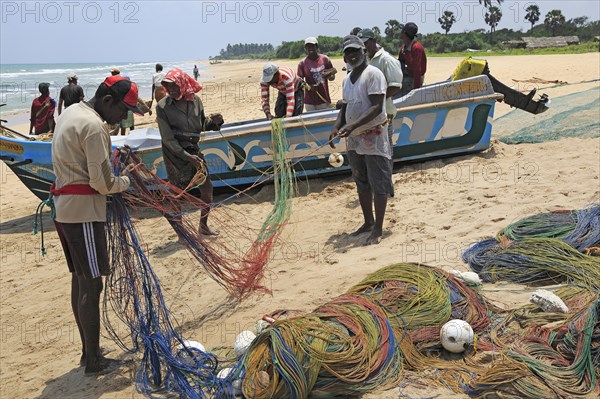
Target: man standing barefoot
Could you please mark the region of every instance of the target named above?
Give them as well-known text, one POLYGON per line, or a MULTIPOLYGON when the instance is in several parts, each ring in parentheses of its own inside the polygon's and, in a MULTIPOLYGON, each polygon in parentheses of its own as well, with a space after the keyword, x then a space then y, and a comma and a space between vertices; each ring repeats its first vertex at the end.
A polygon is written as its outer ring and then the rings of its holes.
POLYGON ((385 108, 385 94, 388 86, 385 77, 381 71, 367 63, 364 44, 357 36, 349 35, 344 38, 343 47, 344 60, 353 70, 343 81, 343 104, 329 139, 347 136, 347 148, 348 158, 357 189, 359 199, 365 222, 353 235, 370 232, 366 245, 378 244, 383 234, 382 230, 388 195, 393 194, 390 144, 387 133, 387 120, 385 108), (373 204, 376 212, 373 217, 373 204))

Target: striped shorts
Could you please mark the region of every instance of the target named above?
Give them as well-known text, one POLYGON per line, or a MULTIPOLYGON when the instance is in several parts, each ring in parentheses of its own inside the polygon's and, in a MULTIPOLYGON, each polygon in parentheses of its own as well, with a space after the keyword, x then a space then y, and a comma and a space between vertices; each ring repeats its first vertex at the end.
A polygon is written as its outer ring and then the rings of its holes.
POLYGON ((101 276, 105 276, 110 273, 109 260, 105 230, 105 223, 101 222, 69 223, 62 223, 54 221, 58 235, 62 245, 70 272, 91 279, 97 278, 101 276))

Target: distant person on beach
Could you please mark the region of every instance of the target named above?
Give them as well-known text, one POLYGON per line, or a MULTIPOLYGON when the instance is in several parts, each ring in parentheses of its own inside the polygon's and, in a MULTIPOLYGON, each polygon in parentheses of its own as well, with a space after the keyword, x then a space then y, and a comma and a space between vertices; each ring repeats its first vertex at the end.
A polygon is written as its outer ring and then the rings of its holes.
POLYGON ((167 94, 165 89, 162 84, 162 81, 166 74, 163 71, 163 67, 161 64, 157 63, 155 67, 155 73, 152 79, 152 89, 150 107, 151 109, 154 99, 156 99, 157 103, 167 94))
POLYGON ((161 81, 169 95, 160 100, 157 105, 157 119, 162 141, 162 147, 165 165, 169 182, 183 191, 187 188, 200 168, 204 168, 207 177, 205 182, 198 187, 201 194, 200 198, 207 205, 202 209, 199 230, 202 235, 219 235, 218 229, 209 227, 208 222, 209 213, 213 198, 213 188, 207 166, 199 147, 201 133, 208 130, 217 131, 224 122, 221 114, 215 114, 206 119, 203 105, 200 96, 196 95, 203 87, 188 74, 176 68, 169 71, 161 81))
POLYGON ((385 108, 388 120, 388 136, 390 140, 390 148, 392 152, 393 159, 393 150, 392 137, 394 128, 393 121, 397 113, 397 110, 393 103, 392 97, 399 93, 402 86, 403 76, 401 66, 398 60, 395 58, 384 49, 378 45, 375 34, 372 30, 367 28, 362 30, 358 33, 358 37, 362 40, 365 46, 369 62, 369 64, 379 69, 385 76, 387 84, 385 108))
MULTIPOLYGON (((343 104, 330 136, 330 140, 341 137, 346 137, 348 159, 356 185, 364 221, 363 225, 350 235, 355 236, 370 232, 366 245, 379 243, 383 234, 382 230, 388 195, 393 195, 392 172, 389 138, 387 136, 387 120, 385 108, 385 96, 387 85, 384 74, 377 68, 368 64, 362 40, 356 36, 350 35, 345 37, 343 47, 344 60, 353 70, 342 82, 342 94, 343 104), (375 210, 375 217, 373 217, 373 203, 375 210)), ((330 146, 335 147, 332 141, 330 146)))
POLYGON ((403 26, 400 36, 403 43, 400 49, 398 59, 401 63, 403 75, 402 89, 397 97, 402 96, 415 89, 422 87, 427 68, 427 59, 424 48, 421 43, 417 41, 416 37, 418 32, 418 27, 415 23, 409 22, 403 26))
MULTIPOLYGON (((126 135, 127 133, 127 128, 131 131, 135 130, 135 123, 134 114, 132 111, 128 111, 127 118, 121 120, 117 126, 118 129, 112 131, 111 135, 126 135)), ((148 113, 152 116, 152 111, 141 98, 138 97, 137 104, 137 108, 144 114, 148 113)), ((129 76, 123 76, 125 79, 130 80, 129 76)))
POLYGON ((310 111, 331 108, 331 100, 329 92, 328 81, 333 81, 337 72, 329 58, 325 55, 318 52, 319 48, 317 39, 314 37, 310 37, 305 40, 304 46, 307 56, 298 65, 297 73, 298 77, 303 78, 308 85, 309 90, 305 91, 304 107, 306 111, 310 111))
POLYGON ((120 70, 119 69, 115 67, 110 70, 111 75, 114 76, 118 75, 120 74, 120 70))
POLYGON ((194 67, 193 71, 194 79, 197 81, 199 77, 199 71, 197 66, 195 64, 194 67))
POLYGON ((107 195, 121 192, 129 188, 130 181, 128 175, 132 168, 128 166, 119 177, 112 174, 111 160, 112 150, 107 124, 114 124, 125 118, 128 111, 140 113, 136 105, 138 92, 135 84, 119 76, 112 76, 105 79, 90 101, 77 103, 67 108, 57 122, 52 144, 52 162, 56 179, 51 189, 56 213, 54 222, 71 274, 71 305, 82 343, 81 367, 85 367, 85 374, 97 374, 108 370, 116 364, 115 360, 105 358, 100 352, 100 298, 103 287, 102 276, 107 276, 111 272, 105 232, 107 195))
POLYGON ((269 88, 273 87, 279 91, 274 110, 276 118, 296 116, 302 114, 304 106, 304 91, 301 81, 293 70, 287 67, 279 67, 272 63, 266 63, 263 68, 263 75, 260 83, 261 91, 261 101, 262 109, 267 119, 270 120, 274 117, 270 111, 269 96, 269 88))
POLYGON ((63 87, 60 92, 58 106, 58 114, 61 115, 63 106, 64 105, 65 109, 71 105, 83 101, 84 97, 84 93, 82 88, 77 84, 78 78, 75 73, 71 73, 67 76, 68 84, 63 87))
POLYGON ((40 93, 41 93, 40 97, 34 99, 31 107, 30 122, 29 135, 31 135, 35 127, 35 134, 38 135, 44 133, 53 133, 55 123, 54 118, 54 114, 56 106, 56 101, 50 97, 49 87, 50 83, 40 83, 38 87, 40 93))

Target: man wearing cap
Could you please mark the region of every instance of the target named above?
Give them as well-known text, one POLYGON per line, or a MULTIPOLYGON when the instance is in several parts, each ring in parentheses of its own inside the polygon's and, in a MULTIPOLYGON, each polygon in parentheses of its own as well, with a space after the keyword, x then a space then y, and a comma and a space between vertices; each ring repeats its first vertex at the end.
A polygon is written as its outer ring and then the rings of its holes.
POLYGON ((119 69, 115 67, 110 70, 111 75, 113 76, 118 75, 120 74, 120 70, 119 69))
POLYGON ((71 105, 82 101, 84 97, 84 93, 82 88, 77 84, 78 78, 75 73, 71 73, 67 76, 68 84, 63 87, 60 92, 58 106, 58 113, 60 116, 62 112, 63 104, 64 104, 65 109, 71 105))
POLYGON ((35 127, 35 134, 38 135, 44 133, 52 133, 54 128, 54 114, 56 103, 54 99, 50 98, 49 88, 50 84, 48 83, 40 83, 38 87, 41 94, 41 96, 33 100, 31 108, 30 121, 29 135, 31 135, 35 127))
POLYGON ((109 368, 115 362, 103 357, 100 352, 100 297, 103 287, 102 277, 110 274, 110 269, 105 232, 106 212, 106 196, 126 190, 130 183, 128 175, 131 170, 131 165, 119 176, 113 176, 111 165, 111 143, 106 123, 114 124, 125 118, 129 110, 139 114, 140 110, 136 106, 138 95, 137 85, 119 76, 110 76, 99 86, 93 98, 87 102, 80 102, 68 107, 57 121, 52 144, 52 162, 56 180, 51 188, 56 214, 54 222, 71 274, 71 304, 82 342, 82 353, 80 365, 85 367, 85 374, 97 374, 109 368))
POLYGON ((401 67, 399 61, 386 51, 382 47, 378 45, 375 34, 371 29, 366 28, 361 30, 358 35, 364 43, 369 60, 369 64, 379 69, 384 74, 387 83, 386 98, 386 103, 385 107, 388 120, 388 136, 390 140, 390 148, 392 152, 392 163, 393 161, 393 148, 392 137, 394 128, 393 121, 397 113, 397 110, 393 103, 392 97, 400 92, 402 85, 403 76, 401 67))
POLYGON ((413 90, 422 87, 427 67, 427 60, 424 48, 421 43, 417 41, 416 36, 418 32, 418 28, 415 23, 409 22, 403 26, 400 36, 403 43, 400 49, 398 59, 402 66, 404 77, 400 96, 404 95, 413 90))
POLYGON ((331 101, 329 92, 328 81, 333 81, 337 72, 327 56, 318 52, 318 40, 314 37, 310 37, 305 40, 305 50, 308 56, 298 64, 297 75, 305 80, 308 89, 305 93, 304 105, 306 111, 310 111, 331 108, 331 101))
POLYGON ((269 88, 273 87, 278 90, 278 95, 275 106, 275 118, 296 116, 302 114, 304 103, 304 91, 301 81, 293 70, 287 67, 279 67, 272 63, 267 63, 263 68, 263 75, 260 83, 261 91, 261 102, 263 111, 268 120, 274 119, 270 111, 269 96, 269 88))
MULTIPOLYGON (((343 104, 330 136, 331 140, 341 137, 347 137, 346 145, 348 159, 356 185, 364 221, 363 225, 351 235, 355 236, 370 232, 366 245, 377 244, 381 241, 383 221, 387 204, 387 196, 393 194, 390 142, 387 134, 387 120, 385 108, 385 95, 388 86, 384 74, 378 69, 367 63, 364 44, 360 38, 353 35, 344 37, 343 48, 344 60, 353 70, 344 80, 342 86, 343 104), (375 211, 375 218, 373 214, 373 204, 375 211)), ((335 147, 332 141, 330 146, 335 147)))

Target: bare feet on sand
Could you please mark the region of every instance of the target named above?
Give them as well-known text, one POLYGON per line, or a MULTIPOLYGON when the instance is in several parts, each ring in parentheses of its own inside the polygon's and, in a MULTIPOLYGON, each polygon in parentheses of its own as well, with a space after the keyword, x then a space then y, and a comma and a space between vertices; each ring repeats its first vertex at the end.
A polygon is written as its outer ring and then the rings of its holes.
POLYGON ((352 236, 357 236, 364 233, 369 232, 374 228, 374 223, 367 223, 365 222, 361 227, 354 232, 349 235, 352 236))
POLYGON ((375 245, 380 243, 382 238, 382 231, 378 230, 373 230, 368 238, 366 242, 366 245, 375 245))
POLYGON ((201 226, 200 231, 200 232, 202 235, 213 236, 218 236, 220 233, 219 229, 206 226, 201 226))
POLYGON ((86 366, 85 371, 85 376, 93 376, 106 374, 111 372, 115 370, 121 363, 121 361, 115 359, 111 359, 100 356, 95 364, 90 366, 86 366))

